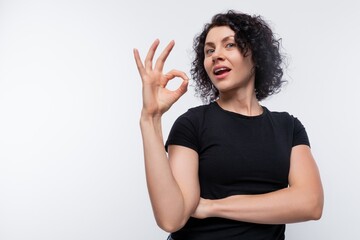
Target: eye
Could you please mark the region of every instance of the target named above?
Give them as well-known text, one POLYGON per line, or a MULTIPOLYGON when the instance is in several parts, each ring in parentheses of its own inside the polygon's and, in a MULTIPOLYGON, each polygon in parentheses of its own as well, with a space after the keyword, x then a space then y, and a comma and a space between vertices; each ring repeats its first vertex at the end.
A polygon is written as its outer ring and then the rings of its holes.
POLYGON ((226 46, 226 48, 229 48, 236 47, 236 43, 227 43, 226 46))
POLYGON ((214 49, 205 49, 205 54, 208 55, 212 54, 214 51, 214 49))

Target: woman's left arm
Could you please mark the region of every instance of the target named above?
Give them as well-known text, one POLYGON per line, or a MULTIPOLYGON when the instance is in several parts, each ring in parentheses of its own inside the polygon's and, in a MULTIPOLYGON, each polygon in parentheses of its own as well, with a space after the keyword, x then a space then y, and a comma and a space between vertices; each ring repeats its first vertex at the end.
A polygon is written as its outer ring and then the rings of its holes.
POLYGON ((292 148, 290 161, 289 182, 289 187, 287 188, 264 194, 252 195, 236 195, 221 199, 213 200, 201 199, 199 204, 196 210, 192 216, 196 218, 219 217, 241 221, 265 224, 282 224, 313 220, 319 220, 322 214, 324 198, 322 185, 317 165, 311 153, 310 147, 303 145, 299 145, 292 148))

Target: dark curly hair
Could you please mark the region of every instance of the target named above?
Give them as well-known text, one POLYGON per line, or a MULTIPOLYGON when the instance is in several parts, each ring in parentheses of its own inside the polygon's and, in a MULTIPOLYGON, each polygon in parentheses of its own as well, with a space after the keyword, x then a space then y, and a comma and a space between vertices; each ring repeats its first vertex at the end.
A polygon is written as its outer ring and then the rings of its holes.
POLYGON ((273 32, 265 21, 259 16, 251 16, 247 14, 237 12, 230 10, 225 13, 221 13, 213 16, 211 22, 205 25, 203 30, 199 35, 194 38, 193 47, 195 58, 192 63, 190 72, 192 77, 195 82, 195 91, 197 96, 199 96, 204 103, 208 103, 217 99, 219 95, 219 91, 212 83, 204 67, 204 57, 205 59, 204 46, 208 32, 214 27, 223 26, 229 26, 235 33, 235 40, 239 49, 244 56, 247 56, 249 50, 250 50, 255 69, 255 88, 256 98, 260 101, 271 95, 280 91, 281 86, 285 81, 282 80, 283 72, 282 66, 283 61, 283 57, 280 53, 279 47, 281 39, 275 39, 273 32))

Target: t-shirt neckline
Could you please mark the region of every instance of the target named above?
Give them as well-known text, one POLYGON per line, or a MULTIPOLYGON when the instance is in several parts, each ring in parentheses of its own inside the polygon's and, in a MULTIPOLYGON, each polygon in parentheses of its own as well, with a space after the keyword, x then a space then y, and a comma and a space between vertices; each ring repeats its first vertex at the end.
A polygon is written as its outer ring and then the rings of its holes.
POLYGON ((212 102, 213 105, 222 112, 226 114, 241 118, 246 119, 256 119, 263 118, 266 114, 268 110, 267 109, 265 106, 259 105, 262 107, 263 111, 261 114, 253 116, 249 116, 234 112, 223 109, 215 100, 214 102, 212 102))

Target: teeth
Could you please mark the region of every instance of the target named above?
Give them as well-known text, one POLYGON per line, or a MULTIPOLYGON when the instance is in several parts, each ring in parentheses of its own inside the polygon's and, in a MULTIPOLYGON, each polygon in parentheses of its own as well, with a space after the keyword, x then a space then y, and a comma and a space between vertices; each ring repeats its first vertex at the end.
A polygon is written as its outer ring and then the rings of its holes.
POLYGON ((226 68, 219 68, 214 71, 215 74, 223 70, 226 70, 226 68))

